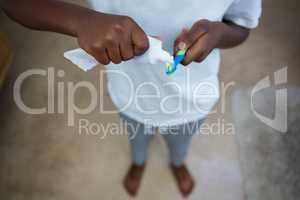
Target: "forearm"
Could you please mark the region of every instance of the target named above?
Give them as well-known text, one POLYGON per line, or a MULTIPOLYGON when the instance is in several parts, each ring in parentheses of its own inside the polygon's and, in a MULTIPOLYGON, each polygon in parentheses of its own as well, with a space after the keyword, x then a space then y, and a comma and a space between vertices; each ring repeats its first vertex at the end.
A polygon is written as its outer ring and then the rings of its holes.
POLYGON ((217 44, 217 48, 223 48, 221 49, 231 48, 239 45, 245 41, 248 38, 250 30, 234 24, 230 22, 226 21, 222 22, 223 23, 217 22, 213 23, 213 26, 216 26, 217 33, 218 31, 220 35, 219 39, 220 38, 217 44))
POLYGON ((29 28, 40 30, 56 32, 65 34, 73 36, 76 36, 76 28, 80 18, 87 16, 90 13, 95 11, 90 10, 90 9, 71 4, 56 0, 4 0, 2 5, 3 9, 8 16, 19 23, 29 28))

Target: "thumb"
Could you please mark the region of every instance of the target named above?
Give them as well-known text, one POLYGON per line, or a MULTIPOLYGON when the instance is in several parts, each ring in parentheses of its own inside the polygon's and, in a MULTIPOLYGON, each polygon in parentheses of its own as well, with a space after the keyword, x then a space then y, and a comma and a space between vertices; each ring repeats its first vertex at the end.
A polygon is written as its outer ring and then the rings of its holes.
POLYGON ((187 40, 188 36, 188 32, 189 32, 188 28, 183 28, 181 32, 177 38, 174 43, 174 54, 180 50, 184 49, 189 47, 189 43, 190 43, 188 39, 187 40))
POLYGON ((186 29, 183 29, 181 33, 178 37, 175 42, 175 45, 174 52, 176 52, 185 48, 190 48, 202 35, 206 34, 207 31, 197 24, 199 23, 195 23, 190 30, 186 29))
POLYGON ((141 28, 137 27, 132 33, 132 41, 134 53, 137 57, 138 56, 144 53, 149 47, 149 42, 147 37, 145 33, 141 28))

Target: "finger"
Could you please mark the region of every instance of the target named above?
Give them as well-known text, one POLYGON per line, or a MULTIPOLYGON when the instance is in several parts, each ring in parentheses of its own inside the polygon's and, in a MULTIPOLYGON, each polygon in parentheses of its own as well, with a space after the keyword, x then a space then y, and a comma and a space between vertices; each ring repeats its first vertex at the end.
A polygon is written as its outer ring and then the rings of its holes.
POLYGON ((208 49, 210 48, 205 49, 207 50, 203 50, 202 54, 197 57, 194 61, 200 63, 204 61, 211 52, 213 49, 209 50, 208 49))
POLYGON ((104 65, 106 65, 110 63, 110 60, 107 53, 105 49, 98 49, 92 52, 87 52, 90 54, 100 63, 104 65))
POLYGON ((175 52, 179 52, 178 51, 183 49, 186 48, 186 44, 183 42, 182 42, 187 33, 188 33, 189 29, 187 28, 183 28, 181 32, 177 38, 176 39, 174 43, 173 48, 174 55, 177 53, 175 52))
POLYGON ((115 44, 112 44, 108 46, 107 49, 107 53, 109 57, 109 58, 114 64, 118 64, 121 63, 122 60, 120 52, 119 45, 115 44))
POLYGON ((203 62, 206 57, 206 55, 204 52, 203 54, 195 59, 194 62, 200 63, 203 62))
POLYGON ((138 56, 143 54, 149 47, 149 42, 147 37, 143 30, 141 28, 137 27, 137 28, 133 30, 131 38, 132 38, 132 42, 134 49, 134 55, 138 56))
POLYGON ((197 61, 202 62, 205 57, 207 54, 208 45, 207 40, 207 35, 204 35, 195 42, 189 49, 186 54, 185 58, 182 62, 183 65, 187 65, 194 61, 197 61))
POLYGON ((123 61, 126 61, 133 58, 134 56, 134 52, 133 47, 131 43, 131 41, 127 40, 123 40, 125 41, 121 43, 120 46, 120 51, 121 57, 123 61))
POLYGON ((176 50, 178 50, 182 49, 182 47, 186 48, 190 48, 198 39, 199 38, 208 32, 208 30, 204 22, 200 21, 200 22, 194 24, 190 30, 188 32, 184 32, 181 37, 177 40, 177 43, 176 50))

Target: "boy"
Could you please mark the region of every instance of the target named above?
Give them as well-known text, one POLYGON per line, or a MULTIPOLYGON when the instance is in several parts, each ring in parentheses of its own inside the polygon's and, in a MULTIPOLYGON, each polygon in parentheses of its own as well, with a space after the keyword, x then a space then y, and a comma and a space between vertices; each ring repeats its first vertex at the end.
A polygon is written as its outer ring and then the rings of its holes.
POLYGON ((156 127, 162 133, 170 151, 170 165, 179 189, 184 196, 189 195, 194 187, 194 181, 184 163, 191 138, 219 98, 218 87, 218 71, 220 59, 219 48, 230 48, 238 45, 245 41, 248 36, 250 29, 257 26, 261 11, 261 0, 189 0, 185 1, 161 0, 142 1, 134 0, 116 0, 112 1, 96 0, 90 0, 91 5, 94 10, 56 0, 29 0, 25 1, 17 0, 5 0, 3 4, 3 9, 11 18, 28 27, 34 29, 61 33, 76 37, 80 46, 104 65, 111 63, 118 64, 108 68, 120 73, 108 73, 108 89, 113 102, 120 111, 121 117, 129 123, 128 129, 130 136, 130 141, 132 153, 132 163, 124 180, 124 186, 128 193, 134 196, 138 191, 147 158, 147 147, 156 127), (175 53, 183 49, 188 49, 186 56, 181 64, 189 67, 179 66, 177 72, 170 76, 165 75, 161 65, 152 64, 140 66, 134 58, 146 52, 149 46, 147 35, 157 36, 161 39, 166 50, 175 53), (123 79, 127 76, 131 81, 123 79), (137 92, 132 94, 132 89, 137 92))

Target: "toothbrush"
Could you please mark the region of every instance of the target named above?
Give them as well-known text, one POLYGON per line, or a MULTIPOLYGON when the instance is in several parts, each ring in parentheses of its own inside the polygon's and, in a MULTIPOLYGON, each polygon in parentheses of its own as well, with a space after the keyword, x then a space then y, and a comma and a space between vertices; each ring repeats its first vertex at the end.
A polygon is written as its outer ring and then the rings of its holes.
POLYGON ((168 63, 166 67, 166 74, 169 75, 173 74, 177 69, 178 64, 179 64, 184 60, 187 50, 187 48, 184 49, 180 50, 179 50, 176 55, 174 59, 174 62, 172 63, 168 63))

